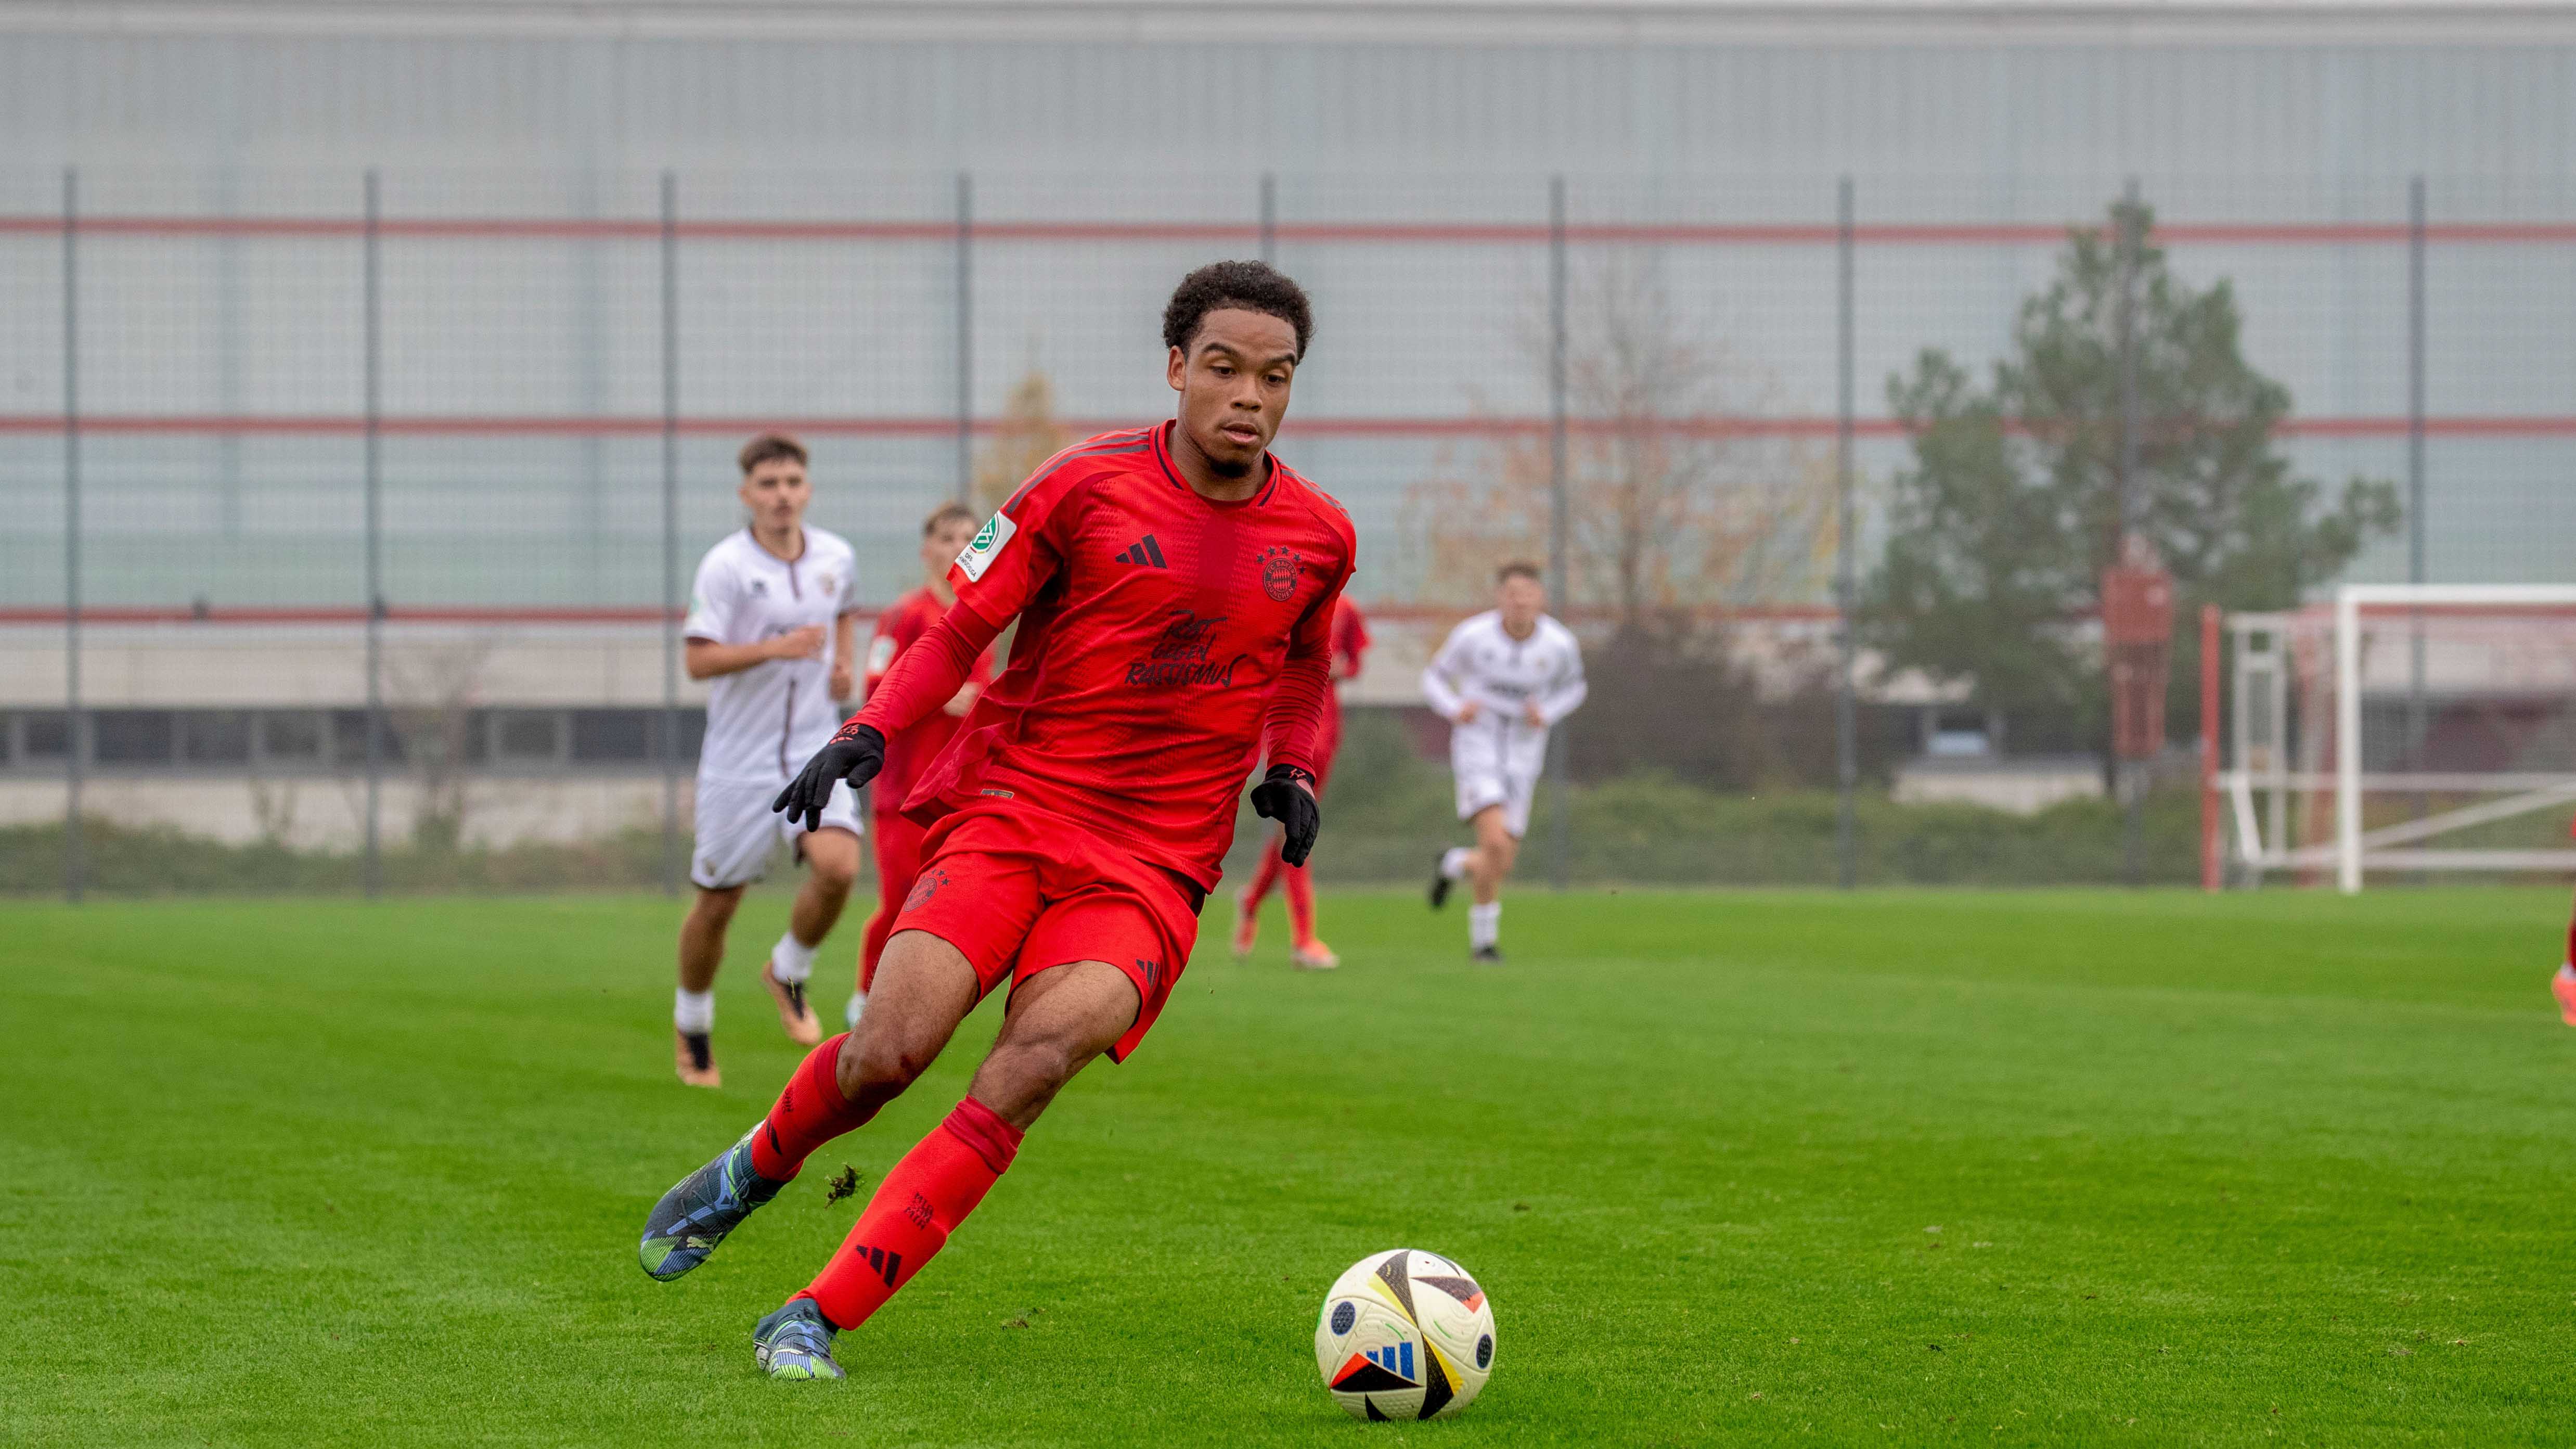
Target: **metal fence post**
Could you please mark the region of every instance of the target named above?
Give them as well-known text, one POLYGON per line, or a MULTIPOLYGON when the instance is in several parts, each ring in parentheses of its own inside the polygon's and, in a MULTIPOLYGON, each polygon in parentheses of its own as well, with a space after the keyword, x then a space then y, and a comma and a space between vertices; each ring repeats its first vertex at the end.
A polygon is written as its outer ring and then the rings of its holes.
POLYGON ((972 411, 972 189, 971 172, 960 171, 955 178, 955 265, 956 273, 955 320, 957 371, 955 382, 956 462, 955 490, 958 503, 973 507, 973 473, 971 453, 972 411))
MULTIPOLYGON (((1572 612, 1568 559, 1567 360, 1567 259, 1565 179, 1557 174, 1550 182, 1550 410, 1551 504, 1549 550, 1550 591, 1558 609, 1572 612)), ((1553 890, 1564 891, 1569 885, 1571 810, 1568 720, 1558 721, 1548 745, 1552 803, 1550 877, 1553 890)))
POLYGON ((382 894, 380 810, 385 727, 381 683, 382 628, 385 611, 381 572, 381 379, 380 184, 378 172, 370 167, 364 179, 364 532, 366 612, 365 632, 366 710, 365 747, 364 892, 370 899, 382 894))
MULTIPOLYGON (((2140 443, 2136 366, 2135 286, 2141 240, 2139 224, 2140 188, 2134 176, 2126 183, 2119 229, 2119 288, 2117 326, 2119 409, 2114 521, 2109 560, 2117 563, 2133 518, 2140 443)), ((2114 775, 2123 797, 2122 852, 2124 882, 2133 887, 2142 884, 2144 763, 2119 760, 2114 744, 2114 775)), ((2106 639, 2104 650, 2107 679, 2110 650, 2106 639)))
POLYGON ((1275 265, 1277 211, 1276 178, 1274 173, 1265 172, 1261 177, 1259 192, 1259 260, 1266 265, 1275 265))
MULTIPOLYGON (((2420 173, 2409 182, 2408 367, 2408 581, 2419 585, 2427 582, 2426 471, 2425 467, 2426 257, 2426 187, 2420 173)), ((2410 612, 2410 685, 2408 715, 2408 769, 2422 771, 2428 767, 2421 758, 2429 727, 2425 689, 2426 647, 2421 610, 2410 612)), ((2414 811, 2419 819, 2430 812, 2429 796, 2417 794, 2414 811)))
POLYGON ((660 740, 663 779, 661 884, 665 896, 677 896, 681 859, 678 841, 679 626, 678 481, 678 361, 677 210, 675 173, 665 169, 660 178, 661 226, 661 304, 663 419, 662 436, 662 579, 663 709, 660 740))
POLYGON ((77 170, 67 167, 62 178, 63 389, 64 433, 66 720, 66 804, 63 864, 66 899, 77 904, 83 897, 86 883, 85 845, 82 829, 82 801, 89 732, 81 700, 81 489, 78 372, 77 170))
POLYGON ((1852 179, 1847 175, 1839 181, 1837 217, 1838 243, 1837 311, 1838 333, 1838 401, 1836 454, 1837 536, 1835 575, 1838 659, 1835 699, 1837 791, 1836 862, 1838 887, 1852 890, 1857 878, 1856 802, 1857 766, 1857 714, 1855 694, 1856 521, 1853 464, 1855 430, 1854 195, 1852 179))

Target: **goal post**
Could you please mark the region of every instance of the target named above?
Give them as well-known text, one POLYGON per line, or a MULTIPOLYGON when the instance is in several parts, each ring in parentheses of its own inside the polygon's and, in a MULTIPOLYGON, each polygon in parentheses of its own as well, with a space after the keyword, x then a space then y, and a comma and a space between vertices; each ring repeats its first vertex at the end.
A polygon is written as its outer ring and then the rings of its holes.
MULTIPOLYGON (((2348 585, 2329 604, 2295 611, 2227 615, 2229 705, 2224 768, 2204 771, 2204 818, 2225 821, 2235 840, 2227 861, 2242 879, 2284 872, 2357 893, 2373 870, 2576 873, 2576 850, 2523 817, 2576 805, 2576 585, 2348 585)), ((2215 682, 2218 666, 2204 659, 2204 682, 2215 682)))

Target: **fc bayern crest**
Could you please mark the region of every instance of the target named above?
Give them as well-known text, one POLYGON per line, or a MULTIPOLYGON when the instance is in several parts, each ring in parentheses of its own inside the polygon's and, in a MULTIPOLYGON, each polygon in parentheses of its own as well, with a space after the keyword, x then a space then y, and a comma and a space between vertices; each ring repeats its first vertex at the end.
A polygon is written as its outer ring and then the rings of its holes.
POLYGON ((1280 546, 1267 550, 1261 557, 1261 575, 1264 592, 1275 601, 1286 602, 1295 593, 1301 565, 1300 556, 1291 548, 1280 546))

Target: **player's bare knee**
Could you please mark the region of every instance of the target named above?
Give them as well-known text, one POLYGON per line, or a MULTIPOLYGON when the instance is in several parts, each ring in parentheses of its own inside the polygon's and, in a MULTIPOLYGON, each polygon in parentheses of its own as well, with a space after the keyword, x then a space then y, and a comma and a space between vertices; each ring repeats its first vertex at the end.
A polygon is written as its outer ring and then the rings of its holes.
POLYGON ((1135 985, 1125 973, 1100 961, 1085 961, 1054 968, 1029 979, 1015 994, 1000 1035, 977 1073, 975 1094, 1017 1125, 1025 1126, 1065 1083, 1130 1028, 1143 1004, 1135 985))
POLYGON ((689 912, 692 921, 703 927, 719 931, 728 926, 740 903, 745 888, 739 886, 719 889, 699 888, 689 912))
POLYGON ((997 1042, 974 1076, 969 1092, 1014 1126, 1026 1131, 1068 1082, 1097 1054, 1097 1049, 1070 1036, 1050 1035, 997 1042))
POLYGON ((1071 1040, 1053 1035, 1034 1039, 996 1045, 979 1077, 989 1072, 996 1082, 1008 1082, 1015 1096, 1038 1094, 1049 1096, 1072 1078, 1089 1056, 1077 1053, 1071 1040))
POLYGON ((854 888, 857 872, 857 863, 854 856, 850 858, 832 857, 818 857, 811 863, 809 880, 818 891, 836 898, 846 898, 854 888))
POLYGON ((836 1080, 846 1101, 889 1100, 906 1090, 935 1060, 945 1040, 928 1040, 925 1033, 904 1030, 900 1023, 863 1016, 860 1029, 847 1040, 836 1063, 836 1080))

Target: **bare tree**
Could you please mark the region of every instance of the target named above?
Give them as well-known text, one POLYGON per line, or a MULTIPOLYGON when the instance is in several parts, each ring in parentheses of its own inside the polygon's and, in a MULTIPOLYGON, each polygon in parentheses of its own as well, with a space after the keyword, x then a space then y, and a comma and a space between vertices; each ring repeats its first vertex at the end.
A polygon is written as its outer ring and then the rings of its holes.
POLYGON ((1032 367, 1013 389, 994 429, 977 454, 974 466, 974 490, 977 503, 985 510, 997 509, 1041 463, 1073 441, 1056 417, 1051 378, 1032 367))
POLYGON ((387 655, 389 692, 395 703, 387 712, 388 727, 420 789, 420 803, 414 820, 413 843, 425 849, 451 849, 462 842, 473 802, 468 788, 473 752, 474 710, 482 697, 484 672, 499 641, 495 636, 480 636, 467 640, 392 651, 387 655))
MULTIPOLYGON (((1678 312, 1652 259, 1622 253, 1575 276, 1567 300, 1569 602, 1609 605, 1625 629, 1655 613, 1816 597, 1823 587, 1834 549, 1835 511, 1831 457, 1815 444, 1746 427, 1743 420, 1783 410, 1778 382, 1699 331, 1678 312)), ((1427 550, 1425 583, 1434 597, 1480 598, 1497 560, 1512 555, 1546 558, 1551 516, 1551 448, 1545 432, 1521 431, 1479 446, 1466 468, 1450 464, 1408 494, 1408 533, 1427 550)), ((1516 332, 1516 351, 1544 386, 1553 341, 1543 298, 1516 332)))

